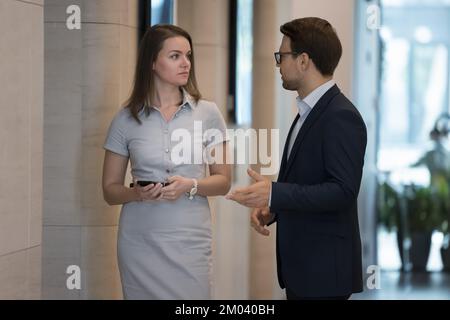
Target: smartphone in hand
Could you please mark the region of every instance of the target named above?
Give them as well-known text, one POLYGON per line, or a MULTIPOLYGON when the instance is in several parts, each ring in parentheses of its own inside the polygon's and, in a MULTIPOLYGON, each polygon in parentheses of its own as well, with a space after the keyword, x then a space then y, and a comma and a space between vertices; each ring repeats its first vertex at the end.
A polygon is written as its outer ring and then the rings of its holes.
MULTIPOLYGON (((160 182, 144 180, 137 181, 137 183, 140 186, 144 187, 150 185, 148 184, 153 184, 155 185, 159 183, 164 187, 170 184, 170 182, 160 182)), ((133 188, 134 186, 134 184, 132 183, 130 183, 130 188, 133 188)))

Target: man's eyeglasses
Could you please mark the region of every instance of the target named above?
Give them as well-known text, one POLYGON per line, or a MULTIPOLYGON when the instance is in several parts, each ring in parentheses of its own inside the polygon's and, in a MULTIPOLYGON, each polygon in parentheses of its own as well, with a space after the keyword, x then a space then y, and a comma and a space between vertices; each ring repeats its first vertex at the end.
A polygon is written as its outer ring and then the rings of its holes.
POLYGON ((281 57, 284 55, 297 55, 300 53, 294 52, 276 52, 274 53, 275 59, 277 64, 281 64, 281 57))

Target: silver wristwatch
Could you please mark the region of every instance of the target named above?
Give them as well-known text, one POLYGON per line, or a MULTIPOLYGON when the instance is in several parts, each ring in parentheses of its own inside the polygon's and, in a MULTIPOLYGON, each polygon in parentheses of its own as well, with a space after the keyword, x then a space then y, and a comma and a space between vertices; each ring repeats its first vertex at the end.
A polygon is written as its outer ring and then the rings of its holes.
POLYGON ((189 200, 193 200, 193 199, 197 192, 198 183, 196 179, 192 179, 193 181, 193 185, 191 189, 187 194, 189 200))

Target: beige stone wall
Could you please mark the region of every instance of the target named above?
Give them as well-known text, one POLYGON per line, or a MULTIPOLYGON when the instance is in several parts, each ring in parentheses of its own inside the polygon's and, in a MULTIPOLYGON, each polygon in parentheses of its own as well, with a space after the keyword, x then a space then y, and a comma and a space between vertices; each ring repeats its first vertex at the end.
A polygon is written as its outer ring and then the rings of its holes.
POLYGON ((176 24, 188 31, 191 35, 193 39, 196 63, 196 74, 200 90, 205 99, 215 101, 225 117, 226 115, 226 108, 228 80, 228 0, 177 0, 177 19, 176 24))
MULTIPOLYGON (((277 19, 276 15, 278 2, 273 0, 254 1, 254 38, 253 71, 253 96, 252 127, 256 129, 268 129, 277 128, 274 122, 276 111, 275 104, 276 98, 275 92, 276 74, 273 52, 275 52, 277 37, 277 19)), ((254 299, 272 299, 273 292, 273 280, 276 275, 276 271, 274 263, 275 255, 275 227, 270 226, 271 233, 269 237, 265 237, 252 230, 250 240, 251 245, 250 260, 250 291, 249 298, 254 299)), ((254 169, 258 171, 258 165, 254 169)))
MULTIPOLYGON (((0 161, 0 175, 5 182, 0 185, 0 298, 93 299, 122 298, 117 268, 116 249, 117 227, 120 207, 110 207, 103 201, 101 187, 103 153, 102 145, 111 120, 129 94, 134 70, 137 47, 137 0, 45 0, 12 0, 0 0, 0 29, 2 33, 0 44, 0 86, 1 94, 0 139, 2 150, 0 161), (66 268, 70 265, 79 265, 82 273, 82 291, 66 289, 66 268), (66 7, 73 4, 81 6, 82 30, 67 30, 66 25, 66 7)), ((353 0, 316 0, 255 0, 254 23, 253 128, 280 129, 280 155, 290 125, 295 115, 295 94, 282 89, 279 74, 273 59, 273 52, 278 50, 281 39, 279 25, 296 17, 318 16, 328 19, 336 28, 344 47, 344 54, 335 78, 345 93, 350 94, 353 62, 353 0)), ((218 197, 210 199, 214 220, 213 264, 213 298, 218 299, 284 299, 276 279, 274 226, 268 239, 253 232, 249 225, 249 210, 218 197)), ((206 99, 215 101, 225 117, 228 87, 228 0, 178 0, 177 5, 177 24, 189 31, 193 38, 196 56, 196 71, 201 92, 206 99)), ((246 166, 235 166, 233 176, 233 187, 247 185, 246 166)))
POLYGON ((302 0, 293 1, 292 13, 293 13, 292 19, 297 18, 313 16, 319 17, 328 20, 335 28, 343 46, 343 55, 335 73, 335 78, 342 91, 349 97, 351 93, 352 85, 351 86, 353 72, 354 34, 354 22, 355 0, 342 0, 338 1, 330 0, 316 0, 314 1, 302 0))
POLYGON ((0 28, 1 32, 0 51, 1 62, 0 67, 0 144, 1 148, 0 165, 0 176, 2 181, 0 185, 0 299, 40 299, 42 203, 43 116, 43 0, 24 1, 10 0, 1 0, 0 5, 0 28))
POLYGON ((94 1, 46 0, 45 5, 45 101, 44 124, 45 131, 44 150, 44 205, 43 228, 43 298, 86 299, 112 299, 121 298, 121 289, 117 266, 116 247, 117 228, 120 206, 109 207, 103 199, 101 185, 102 168, 104 152, 102 148, 109 124, 128 96, 132 83, 138 42, 137 17, 138 0, 98 0, 94 1), (66 290, 66 268, 70 265, 77 265, 81 267, 82 290, 66 290), (70 30, 66 28, 66 7, 72 4, 79 4, 81 11, 81 30, 70 30))

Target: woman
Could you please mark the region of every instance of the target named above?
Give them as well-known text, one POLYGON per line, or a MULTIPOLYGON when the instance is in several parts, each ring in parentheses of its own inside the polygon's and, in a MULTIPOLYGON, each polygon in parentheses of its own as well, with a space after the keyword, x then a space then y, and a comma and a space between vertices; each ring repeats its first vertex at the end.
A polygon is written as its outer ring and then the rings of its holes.
MULTIPOLYGON (((226 155, 226 135, 225 123, 216 105, 201 99, 194 72, 194 58, 191 36, 179 27, 168 25, 155 25, 146 32, 140 46, 132 93, 124 108, 113 119, 106 139, 103 178, 103 191, 105 200, 111 205, 123 205, 120 217, 118 237, 118 259, 124 297, 128 299, 210 299, 211 221, 209 205, 206 197, 226 194, 230 187, 230 167, 225 164, 213 163, 208 165, 210 174, 206 175, 206 163, 193 161, 194 157, 187 163, 173 160, 180 154, 171 154, 178 141, 171 139, 174 132, 188 132, 198 146, 198 133, 194 134, 194 122, 201 123, 203 130, 214 129, 222 134, 208 140, 206 135, 201 135, 200 145, 203 152, 226 155), (129 160, 134 184, 129 188, 124 185, 127 165, 129 160), (143 180, 150 181, 148 185, 140 186, 143 180)), ((189 155, 190 147, 182 152, 189 155)))

